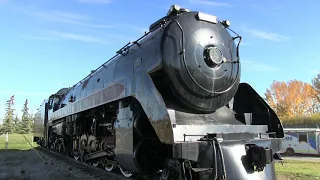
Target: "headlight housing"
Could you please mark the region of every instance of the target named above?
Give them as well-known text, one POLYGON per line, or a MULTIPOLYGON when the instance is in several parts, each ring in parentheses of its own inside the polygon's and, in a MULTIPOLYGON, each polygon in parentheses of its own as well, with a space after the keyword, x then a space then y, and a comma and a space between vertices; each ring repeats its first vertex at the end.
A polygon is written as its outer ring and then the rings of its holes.
POLYGON ((222 63, 223 57, 222 53, 219 48, 214 46, 209 46, 211 47, 207 47, 204 51, 204 59, 206 63, 209 67, 213 68, 220 65, 222 63))

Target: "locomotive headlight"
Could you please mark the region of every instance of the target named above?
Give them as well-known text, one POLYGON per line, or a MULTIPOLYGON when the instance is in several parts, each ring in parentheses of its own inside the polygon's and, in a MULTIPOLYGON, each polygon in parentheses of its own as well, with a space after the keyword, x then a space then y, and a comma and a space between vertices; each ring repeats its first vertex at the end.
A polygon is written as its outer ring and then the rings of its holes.
POLYGON ((205 49, 204 54, 204 58, 207 65, 212 68, 217 66, 221 64, 222 62, 223 56, 220 50, 216 47, 209 47, 205 49))

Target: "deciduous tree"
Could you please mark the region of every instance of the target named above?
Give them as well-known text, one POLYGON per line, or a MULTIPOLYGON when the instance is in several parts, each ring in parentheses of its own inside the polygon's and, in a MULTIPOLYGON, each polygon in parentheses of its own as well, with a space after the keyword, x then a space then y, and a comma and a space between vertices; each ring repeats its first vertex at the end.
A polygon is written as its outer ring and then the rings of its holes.
POLYGON ((301 81, 296 80, 292 80, 288 82, 284 82, 274 81, 271 85, 269 90, 268 88, 265 94, 266 99, 269 104, 276 112, 280 116, 293 116, 298 115, 309 114, 314 113, 314 109, 315 97, 316 92, 313 87, 309 84, 301 81))
POLYGON ((270 85, 270 89, 267 89, 265 94, 266 98, 266 100, 269 104, 276 112, 279 116, 282 116, 289 115, 289 107, 290 105, 288 97, 288 87, 286 83, 285 82, 273 81, 274 82, 270 85))

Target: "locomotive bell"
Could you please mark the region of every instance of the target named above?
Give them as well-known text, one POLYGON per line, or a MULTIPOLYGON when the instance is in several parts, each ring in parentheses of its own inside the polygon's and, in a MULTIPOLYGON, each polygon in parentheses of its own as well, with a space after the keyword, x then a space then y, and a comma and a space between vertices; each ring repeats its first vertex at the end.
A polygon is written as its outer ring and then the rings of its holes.
POLYGON ((183 12, 188 12, 191 10, 183 8, 182 8, 178 5, 174 4, 176 5, 172 5, 169 10, 167 14, 167 16, 169 16, 173 14, 177 14, 183 12))
POLYGON ((172 13, 175 12, 179 12, 180 8, 180 6, 176 5, 172 5, 167 13, 167 17, 168 16, 172 13))

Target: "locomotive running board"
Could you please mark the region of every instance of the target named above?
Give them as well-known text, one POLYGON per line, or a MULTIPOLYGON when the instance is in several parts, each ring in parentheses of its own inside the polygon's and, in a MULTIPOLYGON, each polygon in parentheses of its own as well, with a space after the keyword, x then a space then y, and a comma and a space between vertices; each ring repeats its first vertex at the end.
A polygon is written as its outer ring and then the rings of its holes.
POLYGON ((270 133, 272 134, 272 132, 270 132, 269 134, 267 125, 213 125, 209 124, 211 125, 176 125, 174 129, 173 127, 174 138, 175 142, 192 141, 196 141, 200 138, 203 137, 208 134, 214 134, 221 135, 221 138, 226 137, 230 140, 250 139, 254 139, 269 138, 270 133))
POLYGON ((86 161, 94 159, 105 156, 106 156, 109 154, 105 151, 97 151, 99 152, 95 152, 90 154, 84 155, 84 161, 86 161))

